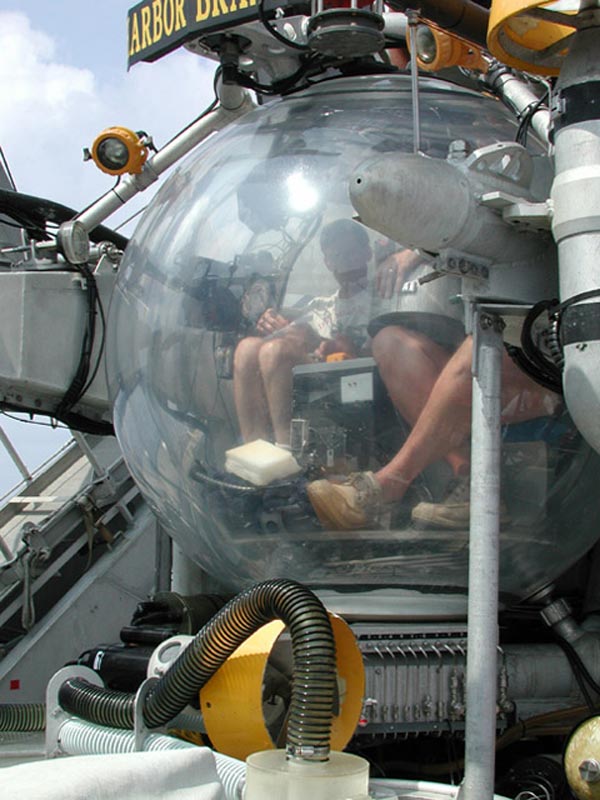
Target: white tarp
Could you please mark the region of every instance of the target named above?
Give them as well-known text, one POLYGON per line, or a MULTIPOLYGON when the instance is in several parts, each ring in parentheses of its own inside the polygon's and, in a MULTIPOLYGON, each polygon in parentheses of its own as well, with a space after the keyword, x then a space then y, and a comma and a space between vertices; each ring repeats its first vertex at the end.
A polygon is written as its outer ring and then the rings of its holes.
POLYGON ((213 753, 207 748, 189 748, 191 749, 120 754, 75 756, 34 762, 0 769, 0 799, 7 800, 201 800, 225 800, 224 790, 218 778, 213 753))

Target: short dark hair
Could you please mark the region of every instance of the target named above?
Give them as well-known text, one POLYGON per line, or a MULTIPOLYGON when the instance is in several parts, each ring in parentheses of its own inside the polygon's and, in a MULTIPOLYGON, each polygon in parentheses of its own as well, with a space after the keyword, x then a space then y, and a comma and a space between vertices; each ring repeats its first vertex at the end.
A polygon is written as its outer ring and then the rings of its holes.
POLYGON ((320 235, 320 246, 323 251, 350 237, 354 239, 355 243, 366 247, 370 244, 368 235, 365 229, 358 223, 350 219, 342 218, 329 223, 322 228, 320 235))

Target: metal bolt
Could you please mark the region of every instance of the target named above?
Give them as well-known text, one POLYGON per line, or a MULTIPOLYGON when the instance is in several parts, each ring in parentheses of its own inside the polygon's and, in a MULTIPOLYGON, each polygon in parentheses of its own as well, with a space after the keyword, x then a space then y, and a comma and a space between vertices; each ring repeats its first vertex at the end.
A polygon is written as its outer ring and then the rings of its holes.
POLYGON ((482 330, 486 330, 490 329, 493 325, 493 317, 488 314, 482 314, 480 318, 480 325, 482 330))
POLYGON ((449 146, 448 155, 451 158, 465 158, 468 153, 468 146, 466 141, 462 139, 458 139, 451 142, 449 146))
POLYGON ((600 762, 595 759, 586 759, 580 763, 578 768, 582 780, 588 783, 595 783, 600 781, 600 762))

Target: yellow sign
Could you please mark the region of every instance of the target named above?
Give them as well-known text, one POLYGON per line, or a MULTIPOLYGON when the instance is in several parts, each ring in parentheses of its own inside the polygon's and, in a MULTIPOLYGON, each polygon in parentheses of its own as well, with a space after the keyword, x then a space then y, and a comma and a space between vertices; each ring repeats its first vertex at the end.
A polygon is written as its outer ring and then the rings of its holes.
POLYGON ((205 32, 212 32, 258 18, 257 0, 145 0, 128 11, 128 66, 141 61, 152 61, 175 49, 189 39, 196 38, 205 32))

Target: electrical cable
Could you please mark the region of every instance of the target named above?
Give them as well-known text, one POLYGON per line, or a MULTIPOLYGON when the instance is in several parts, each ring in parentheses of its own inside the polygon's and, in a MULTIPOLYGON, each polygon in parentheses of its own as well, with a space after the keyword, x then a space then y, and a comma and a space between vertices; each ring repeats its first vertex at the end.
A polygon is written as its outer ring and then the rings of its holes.
POLYGON ((521 115, 515 139, 515 141, 524 147, 526 146, 528 133, 534 115, 543 107, 547 108, 546 101, 549 95, 548 89, 540 99, 529 104, 521 115))
POLYGON ((114 228, 115 231, 118 231, 129 223, 142 213, 148 208, 148 204, 137 210, 137 211, 114 228))
POLYGON ((98 372, 101 363, 104 350, 107 330, 105 313, 101 299, 100 294, 96 292, 96 301, 100 316, 102 325, 102 331, 101 338, 95 365, 82 391, 80 396, 83 397, 90 387, 94 380, 98 372))
POLYGON ((546 380, 555 386, 554 391, 562 394, 562 385, 561 372, 554 361, 545 356, 534 343, 532 335, 533 325, 540 315, 546 311, 550 314, 554 313, 558 307, 558 302, 555 298, 551 300, 543 300, 535 304, 524 319, 521 335, 521 344, 524 354, 546 380))
POLYGON ((555 314, 560 307, 556 299, 539 301, 530 310, 524 320, 521 335, 521 348, 505 342, 505 348, 508 354, 518 367, 532 378, 536 382, 557 394, 563 394, 561 369, 554 360, 544 355, 533 341, 532 332, 534 323, 544 311, 548 311, 551 316, 555 314))
POLYGON ((559 645, 563 650, 572 664, 575 664, 581 675, 593 691, 600 696, 600 685, 596 682, 578 653, 572 645, 562 637, 556 634, 557 641, 559 645))
POLYGON ((265 0, 259 0, 257 7, 257 11, 260 22, 273 37, 281 43, 293 49, 305 52, 309 50, 308 45, 298 43, 279 33, 275 28, 271 26, 266 17, 265 13, 264 4, 265 0))
POLYGON ((292 74, 269 85, 260 83, 253 78, 249 74, 238 72, 237 78, 239 85, 261 94, 269 95, 285 95, 304 88, 308 85, 308 81, 298 86, 298 82, 303 78, 308 76, 312 67, 318 64, 320 73, 325 67, 326 63, 319 54, 313 54, 303 60, 300 67, 292 74))
MULTIPOLYGON (((50 422, 47 423, 36 421, 32 419, 22 419, 13 414, 8 413, 5 409, 0 409, 0 413, 8 418, 18 422, 22 422, 24 424, 41 426, 42 427, 50 427, 54 429, 69 430, 67 426, 63 425, 57 425, 50 422)), ((39 410, 36 412, 39 414, 39 410)))
POLYGON ((95 278, 89 268, 85 265, 80 265, 79 270, 84 278, 87 302, 87 316, 86 329, 83 337, 79 363, 71 382, 64 395, 55 410, 55 416, 59 419, 63 418, 73 407, 81 397, 86 386, 90 368, 90 362, 95 336, 95 329, 96 309, 98 293, 95 278))

